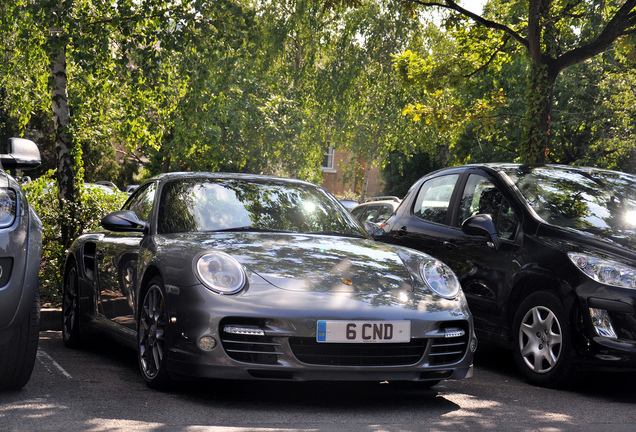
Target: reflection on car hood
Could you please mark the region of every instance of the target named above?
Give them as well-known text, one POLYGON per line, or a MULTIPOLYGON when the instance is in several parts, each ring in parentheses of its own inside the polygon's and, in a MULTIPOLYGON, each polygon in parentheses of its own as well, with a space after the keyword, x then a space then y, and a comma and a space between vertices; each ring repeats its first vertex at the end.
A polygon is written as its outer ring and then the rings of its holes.
POLYGON ((281 289, 297 291, 301 290, 363 293, 368 292, 411 292, 413 285, 411 274, 398 255, 389 245, 377 243, 367 239, 314 235, 262 233, 208 233, 182 235, 178 236, 187 241, 189 237, 205 249, 222 251, 232 256, 247 268, 281 289))

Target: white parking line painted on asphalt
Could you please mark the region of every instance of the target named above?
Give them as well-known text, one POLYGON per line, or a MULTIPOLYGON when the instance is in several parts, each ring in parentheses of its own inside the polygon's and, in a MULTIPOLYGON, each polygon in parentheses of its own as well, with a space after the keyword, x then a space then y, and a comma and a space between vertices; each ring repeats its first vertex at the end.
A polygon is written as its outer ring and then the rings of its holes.
POLYGON ((37 358, 42 364, 45 368, 45 369, 51 373, 55 373, 53 372, 50 366, 54 366, 59 372, 67 378, 70 379, 73 377, 51 357, 43 350, 39 347, 37 353, 37 358))

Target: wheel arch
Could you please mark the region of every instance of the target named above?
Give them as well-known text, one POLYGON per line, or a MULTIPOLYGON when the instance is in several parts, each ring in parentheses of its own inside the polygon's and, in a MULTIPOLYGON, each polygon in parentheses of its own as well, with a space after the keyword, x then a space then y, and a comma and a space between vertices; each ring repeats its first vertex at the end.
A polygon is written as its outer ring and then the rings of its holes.
POLYGON ((512 281, 512 287, 505 312, 505 317, 508 329, 509 337, 511 336, 512 326, 516 312, 523 301, 532 294, 542 291, 550 292, 558 298, 563 306, 571 326, 574 319, 577 302, 577 296, 572 286, 555 273, 542 269, 533 269, 523 272, 519 272, 512 281))
POLYGON ((151 265, 144 271, 143 276, 139 283, 138 293, 136 297, 137 299, 137 304, 135 309, 136 319, 140 318, 139 317, 140 310, 143 300, 143 298, 149 287, 150 282, 153 278, 158 277, 162 277, 161 271, 155 265, 151 265))

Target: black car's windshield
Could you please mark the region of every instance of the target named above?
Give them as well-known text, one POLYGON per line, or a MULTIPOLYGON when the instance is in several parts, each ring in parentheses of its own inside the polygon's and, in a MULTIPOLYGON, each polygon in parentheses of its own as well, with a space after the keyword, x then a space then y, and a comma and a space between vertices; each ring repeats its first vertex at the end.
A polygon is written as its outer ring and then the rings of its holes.
POLYGON ((189 178, 172 181, 164 185, 161 195, 158 219, 158 233, 230 231, 290 232, 297 233, 324 233, 337 232, 346 235, 365 237, 364 233, 352 217, 343 211, 336 201, 322 189, 307 184, 273 180, 189 178))
POLYGON ((558 226, 569 227, 584 230, 636 230, 636 178, 624 173, 586 168, 541 166, 543 167, 521 167, 517 169, 507 169, 506 172, 516 185, 539 216, 547 222, 558 226))

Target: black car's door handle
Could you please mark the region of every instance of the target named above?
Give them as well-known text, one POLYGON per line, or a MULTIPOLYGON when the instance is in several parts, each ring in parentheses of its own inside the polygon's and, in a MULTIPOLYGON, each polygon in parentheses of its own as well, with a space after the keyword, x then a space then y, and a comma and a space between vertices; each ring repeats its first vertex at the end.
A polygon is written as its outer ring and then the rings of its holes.
POLYGON ((103 250, 97 250, 96 253, 96 259, 100 261, 104 259, 104 254, 103 250))
POLYGON ((407 228, 408 227, 404 226, 397 230, 398 236, 403 236, 407 234, 407 228))
POLYGON ((443 242, 443 246, 447 249, 451 250, 456 248, 457 246, 455 242, 446 240, 448 241, 446 241, 443 242))

